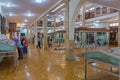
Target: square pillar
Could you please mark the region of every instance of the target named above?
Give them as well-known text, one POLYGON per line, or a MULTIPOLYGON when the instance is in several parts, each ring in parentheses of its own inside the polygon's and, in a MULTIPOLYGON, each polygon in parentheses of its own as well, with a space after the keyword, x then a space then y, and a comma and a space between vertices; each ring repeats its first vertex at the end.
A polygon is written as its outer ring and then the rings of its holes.
POLYGON ((82 26, 85 27, 86 21, 85 17, 85 13, 86 9, 85 8, 85 3, 82 8, 82 26))
POLYGON ((35 22, 34 27, 35 34, 34 32, 35 36, 34 42, 35 48, 37 45, 37 41, 38 43, 37 39, 37 35, 38 37, 37 32, 37 22, 35 22))
POLYGON ((120 13, 119 11, 118 18, 118 24, 119 22, 118 31, 118 47, 120 47, 120 13))
POLYGON ((70 16, 69 11, 69 0, 66 0, 65 4, 66 2, 65 9, 65 17, 64 22, 66 33, 66 42, 65 40, 67 52, 66 59, 69 60, 74 60, 74 27, 70 25, 69 21, 70 23, 69 16, 70 16))
POLYGON ((43 49, 46 50, 48 49, 48 42, 47 38, 48 28, 47 21, 48 23, 46 15, 43 19, 43 29, 44 33, 43 44, 43 49))

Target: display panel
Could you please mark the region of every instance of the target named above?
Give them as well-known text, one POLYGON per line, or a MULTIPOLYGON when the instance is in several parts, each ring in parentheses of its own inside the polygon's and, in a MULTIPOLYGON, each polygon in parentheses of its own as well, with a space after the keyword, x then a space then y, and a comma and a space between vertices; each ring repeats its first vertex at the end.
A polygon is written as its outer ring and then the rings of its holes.
POLYGON ((1 34, 6 34, 6 18, 3 16, 1 16, 1 34))
POLYGON ((0 35, 1 33, 1 19, 2 15, 0 13, 0 35))
POLYGON ((102 14, 106 14, 107 12, 107 7, 102 7, 102 14))
POLYGON ((100 15, 101 13, 101 9, 102 8, 98 7, 96 9, 96 15, 100 15))

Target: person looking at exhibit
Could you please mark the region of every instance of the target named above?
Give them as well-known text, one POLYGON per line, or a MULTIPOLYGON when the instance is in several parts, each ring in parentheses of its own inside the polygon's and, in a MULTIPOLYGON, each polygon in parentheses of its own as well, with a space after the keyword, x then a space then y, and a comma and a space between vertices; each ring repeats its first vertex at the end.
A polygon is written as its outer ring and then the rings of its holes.
POLYGON ((14 43, 15 42, 18 53, 18 59, 23 59, 23 49, 22 51, 23 46, 21 45, 21 41, 17 38, 13 38, 14 43))

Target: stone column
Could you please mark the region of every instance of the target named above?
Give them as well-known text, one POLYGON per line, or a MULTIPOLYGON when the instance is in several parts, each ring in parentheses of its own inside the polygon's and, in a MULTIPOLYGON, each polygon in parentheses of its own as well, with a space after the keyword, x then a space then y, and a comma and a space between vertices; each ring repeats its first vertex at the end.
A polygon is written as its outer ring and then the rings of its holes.
POLYGON ((25 28, 27 29, 26 37, 29 38, 29 28, 25 28))
POLYGON ((45 50, 49 49, 48 48, 47 35, 48 30, 47 21, 47 17, 45 17, 47 16, 43 17, 43 30, 44 34, 43 45, 43 49, 45 50))
POLYGON ((56 30, 56 16, 54 16, 54 33, 56 30))
POLYGON ((66 10, 65 13, 66 11, 66 16, 65 21, 66 25, 65 23, 66 27, 65 25, 66 29, 66 35, 67 49, 67 60, 74 60, 74 29, 75 23, 78 13, 80 10, 80 9, 82 6, 86 1, 87 0, 65 0, 63 1, 67 4, 65 6, 66 10))
POLYGON ((30 29, 30 43, 32 43, 32 37, 33 39, 32 32, 32 27, 28 28, 30 29))
POLYGON ((54 16, 54 43, 56 39, 55 35, 56 29, 57 24, 56 26, 56 16, 54 16))
POLYGON ((85 8, 85 3, 82 7, 82 26, 85 27, 85 22, 86 24, 85 19, 86 21, 85 17, 85 13, 86 9, 85 8))
POLYGON ((65 8, 64 17, 64 28, 66 32, 65 31, 64 40, 64 44, 67 49, 67 44, 68 38, 68 36, 67 38, 68 34, 67 30, 68 28, 66 24, 66 17, 67 15, 66 10, 65 8))
POLYGON ((118 45, 120 48, 120 11, 119 13, 118 17, 119 15, 118 20, 119 25, 118 28, 118 45))
POLYGON ((69 10, 69 0, 66 0, 65 3, 66 3, 65 8, 65 20, 64 18, 65 22, 66 38, 66 46, 67 52, 66 59, 69 60, 74 60, 74 26, 71 27, 69 24, 69 15, 70 17, 69 10))
POLYGON ((34 32, 35 35, 34 44, 36 48, 37 44, 37 22, 35 22, 34 27, 35 34, 34 32))

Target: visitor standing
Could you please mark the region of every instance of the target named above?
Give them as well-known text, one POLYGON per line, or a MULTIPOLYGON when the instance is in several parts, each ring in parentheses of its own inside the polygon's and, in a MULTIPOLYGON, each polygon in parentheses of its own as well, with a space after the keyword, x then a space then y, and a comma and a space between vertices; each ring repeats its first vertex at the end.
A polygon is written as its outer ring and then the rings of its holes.
POLYGON ((25 37, 23 44, 24 42, 24 54, 27 54, 28 52, 28 39, 25 37))
POLYGON ((18 38, 14 38, 13 40, 16 44, 17 49, 18 53, 18 59, 23 59, 23 49, 22 51, 23 45, 22 47, 21 42, 18 38))
POLYGON ((25 40, 24 36, 21 36, 20 39, 22 47, 23 45, 22 50, 24 54, 24 40, 25 40))
POLYGON ((36 47, 37 49, 38 47, 41 48, 41 44, 40 46, 41 41, 41 37, 39 35, 37 39, 38 43, 36 47))

